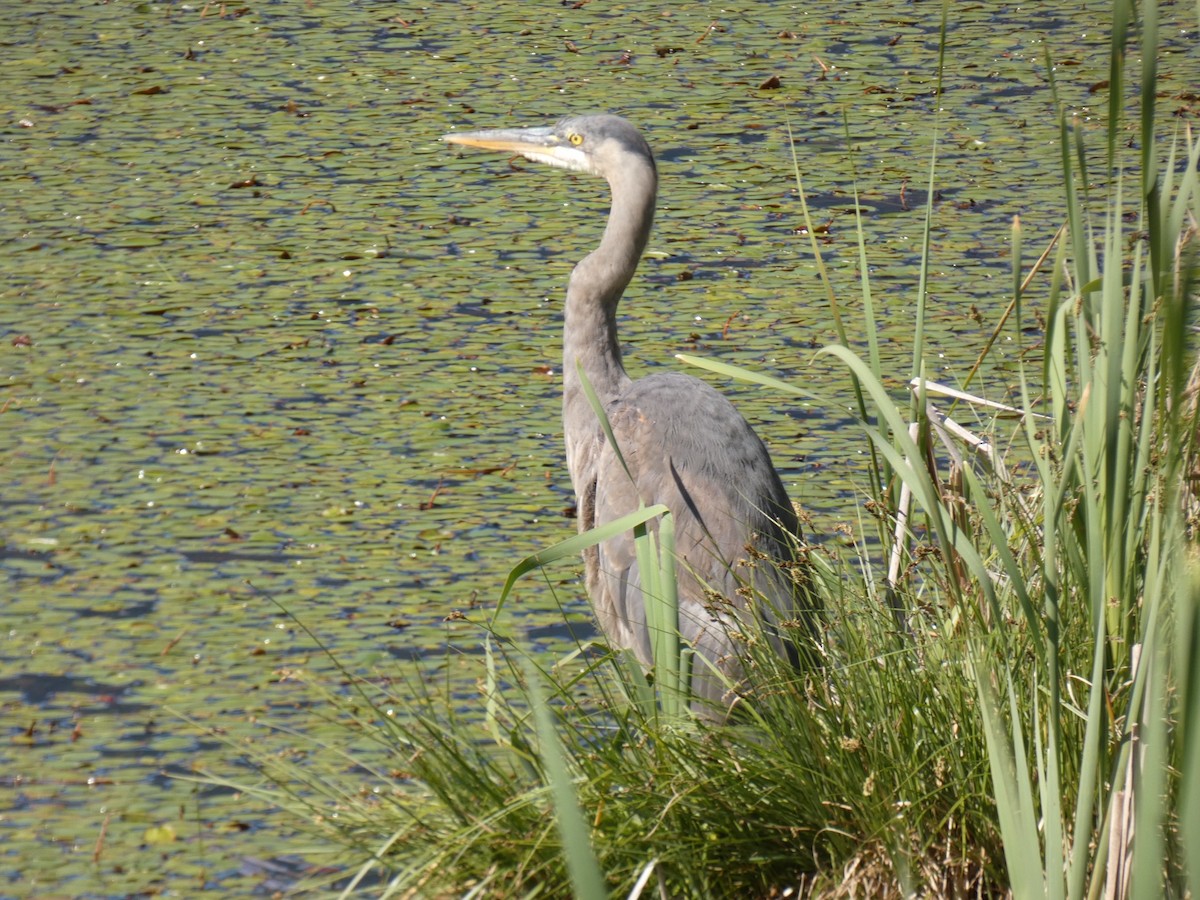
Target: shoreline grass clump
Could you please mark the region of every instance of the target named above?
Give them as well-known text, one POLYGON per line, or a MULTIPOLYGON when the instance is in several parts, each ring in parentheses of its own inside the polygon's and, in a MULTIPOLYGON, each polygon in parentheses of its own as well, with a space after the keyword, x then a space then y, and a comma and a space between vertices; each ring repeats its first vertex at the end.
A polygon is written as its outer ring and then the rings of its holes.
MULTIPOLYGON (((689 715, 675 676, 659 684, 626 656, 583 647, 563 661, 538 660, 504 636, 504 621, 479 624, 484 656, 478 713, 465 717, 417 675, 390 691, 355 677, 352 696, 337 699, 348 744, 374 739, 382 761, 354 752, 355 777, 259 754, 267 787, 241 787, 296 810, 335 848, 319 861, 359 871, 345 888, 387 896, 920 896, 1181 897, 1200 894, 1200 568, 1196 540, 1200 456, 1195 327, 1200 140, 1183 126, 1160 138, 1155 89, 1157 6, 1114 0, 1104 172, 1087 172, 1083 137, 1058 106, 1067 219, 1059 238, 1027 262, 1019 222, 1013 222, 1010 308, 996 322, 1024 344, 1011 407, 970 409, 969 378, 935 403, 924 371, 921 321, 930 257, 927 239, 920 283, 910 399, 901 402, 885 390, 876 352, 855 356, 840 312, 841 345, 828 348, 854 375, 860 419, 874 461, 868 495, 881 546, 808 547, 825 613, 811 668, 791 668, 750 628, 745 636, 748 684, 728 724, 689 715), (1041 343, 1027 343, 1033 318, 1045 323, 1041 343), (1137 49, 1143 63, 1134 77, 1125 68, 1137 49), (975 435, 955 422, 969 415, 975 435)), ((864 275, 862 302, 868 346, 874 335, 870 286, 864 275)), ((518 565, 509 583, 549 560, 552 552, 518 565)), ((937 172, 936 143, 930 162, 930 205, 937 172)), ((859 227, 863 272, 870 251, 859 227)))

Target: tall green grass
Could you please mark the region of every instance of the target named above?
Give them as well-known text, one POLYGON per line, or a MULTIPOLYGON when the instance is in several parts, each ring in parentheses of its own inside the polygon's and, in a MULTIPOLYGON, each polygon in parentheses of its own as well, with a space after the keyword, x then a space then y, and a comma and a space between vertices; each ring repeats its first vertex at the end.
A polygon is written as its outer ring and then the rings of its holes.
MULTIPOLYGON (((333 862, 358 867, 349 888, 389 896, 715 896, 939 896, 1158 897, 1200 893, 1200 574, 1196 550, 1200 481, 1194 317, 1200 142, 1184 128, 1162 137, 1155 112, 1156 7, 1115 0, 1104 171, 1088 173, 1083 137, 1060 112, 1065 224, 1060 240, 1028 257, 1017 221, 1012 228, 1012 297, 997 325, 1024 341, 1034 314, 1046 323, 1043 341, 1022 348, 1017 419, 993 417, 988 442, 972 441, 953 421, 971 400, 963 389, 942 409, 924 376, 921 338, 914 343, 911 399, 888 394, 876 347, 863 360, 848 350, 854 327, 837 308, 843 343, 828 349, 854 376, 860 418, 873 463, 867 493, 877 518, 859 524, 884 547, 812 548, 813 577, 827 612, 814 666, 798 673, 751 633, 745 651, 750 688, 731 723, 718 725, 686 715, 686 648, 667 640, 656 652, 656 680, 625 655, 582 646, 561 661, 533 657, 505 636, 504 617, 478 623, 485 650, 478 710, 466 715, 416 674, 392 688, 353 676, 354 696, 331 699, 348 747, 373 741, 377 751, 328 745, 332 769, 259 753, 264 783, 238 786, 293 810, 318 833, 333 862), (1132 95, 1126 60, 1145 59, 1132 95), (1008 461, 972 452, 1011 446, 1008 461), (356 768, 350 776, 336 765, 344 753, 356 768)), ((647 553, 671 556, 661 509, 652 507, 610 528, 638 528, 647 553)), ((609 533, 577 537, 517 565, 505 587, 600 538, 609 533)), ((687 357, 710 369, 795 392, 773 378, 687 357)), ((871 337, 877 312, 864 274, 862 328, 871 337)), ((670 597, 670 565, 660 568, 661 593, 670 597)), ((937 178, 936 147, 930 159, 930 204, 937 178)), ((860 225, 863 273, 870 251, 860 225)))
MULTIPOLYGON (((968 495, 978 510, 995 509, 989 532, 1015 550, 997 567, 1009 593, 1029 598, 1006 612, 1024 626, 1026 658, 1015 664, 1008 635, 983 629, 971 643, 971 671, 977 683, 1014 892, 1058 897, 1157 896, 1180 892, 1186 882, 1173 800, 1195 774, 1197 748, 1178 727, 1181 713, 1194 703, 1185 675, 1199 646, 1183 637, 1171 648, 1177 625, 1192 620, 1196 606, 1195 545, 1185 527, 1185 473, 1195 472, 1196 408, 1186 391, 1195 345, 1187 340, 1194 289, 1198 141, 1181 132, 1161 146, 1155 128, 1154 60, 1157 56, 1157 11, 1154 3, 1142 4, 1139 49, 1144 61, 1137 117, 1140 150, 1134 178, 1123 176, 1126 66, 1133 34, 1133 4, 1116 2, 1114 8, 1103 201, 1089 203, 1082 142, 1060 111, 1062 158, 1068 201, 1067 245, 1061 245, 1043 315, 1047 324, 1041 372, 1020 379, 1024 402, 1031 409, 1037 383, 1052 425, 1026 418, 1022 438, 1037 475, 1037 491, 1027 499, 1004 495, 1001 504, 987 503, 983 486, 969 479, 968 495)), ((1014 228, 1014 282, 1019 336, 1022 312, 1020 228, 1014 228)))

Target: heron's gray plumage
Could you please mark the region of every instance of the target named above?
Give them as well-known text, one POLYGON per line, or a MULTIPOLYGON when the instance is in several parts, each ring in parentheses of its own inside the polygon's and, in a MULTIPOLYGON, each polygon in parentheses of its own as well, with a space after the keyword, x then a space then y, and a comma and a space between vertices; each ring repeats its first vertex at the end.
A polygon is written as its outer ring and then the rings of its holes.
MULTIPOLYGON (((616 309, 645 249, 652 225, 657 191, 657 172, 649 146, 635 128, 619 116, 601 115, 566 118, 552 128, 487 131, 446 135, 446 141, 519 154, 533 160, 604 177, 611 187, 612 205, 600 245, 576 265, 568 283, 564 329, 563 375, 564 379, 563 421, 568 467, 577 499, 579 530, 585 531, 651 504, 665 503, 675 521, 681 636, 736 685, 743 677, 735 635, 740 629, 737 617, 753 610, 772 631, 781 621, 800 618, 811 624, 806 591, 787 570, 799 532, 796 515, 762 441, 727 399, 700 379, 672 372, 631 380, 622 365, 616 325, 616 309), (629 472, 627 476, 583 390, 579 369, 597 393, 629 472)), ((652 663, 633 537, 624 534, 585 551, 585 580, 600 626, 613 645, 631 649, 645 666, 652 663)), ((700 662, 693 666, 693 691, 705 701, 728 704, 731 699, 722 681, 700 662)))

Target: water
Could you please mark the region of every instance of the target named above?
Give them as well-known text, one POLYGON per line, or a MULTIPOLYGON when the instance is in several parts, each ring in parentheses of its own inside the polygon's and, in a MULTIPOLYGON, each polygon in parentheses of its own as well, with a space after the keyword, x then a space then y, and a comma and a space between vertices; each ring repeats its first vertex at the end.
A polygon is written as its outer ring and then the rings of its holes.
MULTIPOLYGON (((621 313, 627 363, 634 373, 678 365, 673 354, 686 351, 760 369, 820 391, 826 403, 800 406, 757 388, 720 383, 767 440, 794 498, 808 506, 819 535, 859 523, 863 443, 853 429, 847 376, 817 351, 837 334, 802 225, 788 142, 790 124, 824 259, 861 349, 853 188, 859 189, 884 360, 898 398, 910 373, 916 278, 934 120, 939 7, 930 3, 716 6, 465 4, 50 4, 36 0, 0 10, 4 50, 0 284, 0 570, 5 598, 0 690, 7 742, 0 754, 0 894, 110 897, 139 892, 240 894, 263 884, 262 860, 295 850, 294 822, 231 792, 169 777, 205 768, 253 778, 238 742, 286 755, 298 742, 265 724, 322 736, 321 703, 296 675, 338 686, 333 666, 271 598, 287 606, 355 673, 385 675, 416 660, 462 680, 456 696, 469 708, 482 621, 513 562, 573 531, 558 412, 561 296, 572 264, 598 239, 606 206, 604 184, 478 153, 458 155, 436 139, 450 129, 550 122, 568 112, 611 109, 638 122, 658 152, 662 187, 656 233, 621 313)), ((1062 221, 1057 136, 1043 65, 1048 50, 1066 107, 1089 139, 1101 133, 1107 58, 1103 2, 954 10, 939 131, 927 361, 930 376, 954 382, 966 374, 1008 300, 1010 222, 1020 214, 1028 254, 1040 251, 1062 221)), ((1194 8, 1164 5, 1163 112, 1195 120, 1194 8)), ((552 654, 571 642, 548 586, 530 578, 507 608, 508 626, 552 654)), ((561 565, 550 576, 579 629, 588 627, 575 568, 561 565)), ((1003 341, 977 390, 1005 401, 1013 350, 1003 341)))

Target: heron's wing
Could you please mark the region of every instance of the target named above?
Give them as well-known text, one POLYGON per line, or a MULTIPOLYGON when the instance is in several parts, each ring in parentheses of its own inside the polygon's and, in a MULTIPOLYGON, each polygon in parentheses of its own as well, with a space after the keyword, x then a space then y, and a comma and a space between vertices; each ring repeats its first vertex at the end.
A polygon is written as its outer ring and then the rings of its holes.
MULTIPOLYGON (((797 533, 796 518, 763 444, 728 401, 705 383, 685 375, 656 375, 632 383, 608 411, 613 434, 631 474, 626 474, 611 446, 601 448, 596 465, 595 522, 599 525, 644 506, 663 502, 672 512, 675 526, 682 636, 718 666, 734 651, 729 632, 736 629, 735 609, 747 609, 749 596, 770 623, 790 616, 795 603, 795 586, 789 575, 773 563, 790 555, 788 532, 797 533)), ((633 535, 627 534, 608 540, 598 548, 593 596, 601 624, 612 641, 634 649, 645 664, 651 662, 633 535)), ((704 696, 712 693, 712 685, 699 685, 704 696)))
POLYGON ((639 504, 665 503, 675 516, 678 551, 697 571, 717 580, 711 587, 723 589, 729 569, 745 558, 752 542, 769 556, 780 556, 788 549, 773 543, 799 531, 794 512, 762 442, 728 400, 701 380, 678 374, 665 374, 634 381, 608 411, 614 437, 633 477, 627 476, 609 447, 602 451, 596 473, 597 495, 596 522, 600 523, 637 509, 639 504), (605 495, 601 512, 600 491, 605 495))

